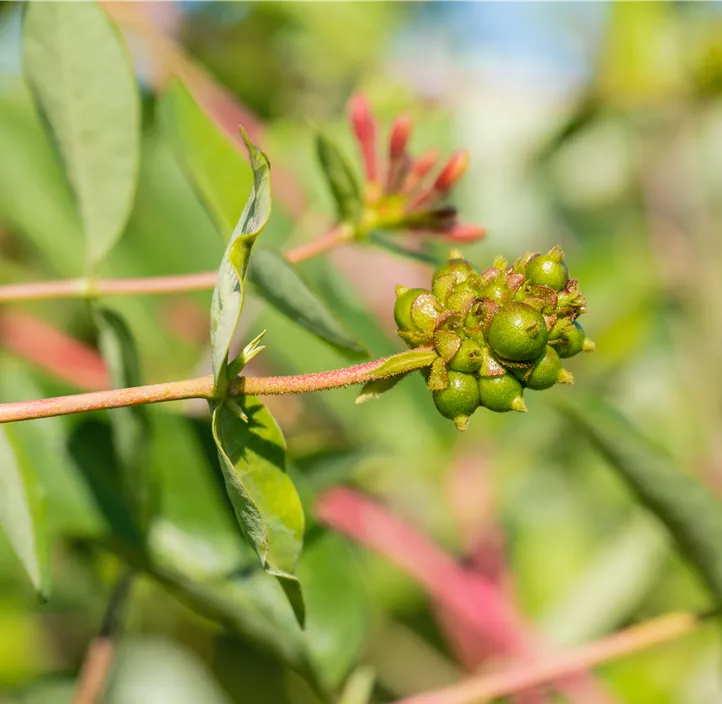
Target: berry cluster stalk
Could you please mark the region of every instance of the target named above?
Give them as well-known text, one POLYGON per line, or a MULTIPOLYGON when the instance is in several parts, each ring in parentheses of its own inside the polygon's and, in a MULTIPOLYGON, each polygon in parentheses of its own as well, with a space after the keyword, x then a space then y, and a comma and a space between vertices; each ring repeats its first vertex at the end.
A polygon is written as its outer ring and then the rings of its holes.
MULTIPOLYGON (((212 399, 215 395, 213 376, 209 375, 192 379, 144 386, 116 389, 29 401, 0 404, 0 423, 43 418, 85 412, 195 398, 212 399)), ((246 395, 258 396, 269 395, 299 394, 341 388, 362 383, 393 374, 374 374, 382 365, 407 353, 388 357, 345 368, 297 376, 239 377, 232 382, 230 392, 233 396, 246 395)), ((421 359, 417 368, 427 366, 429 362, 421 359)))

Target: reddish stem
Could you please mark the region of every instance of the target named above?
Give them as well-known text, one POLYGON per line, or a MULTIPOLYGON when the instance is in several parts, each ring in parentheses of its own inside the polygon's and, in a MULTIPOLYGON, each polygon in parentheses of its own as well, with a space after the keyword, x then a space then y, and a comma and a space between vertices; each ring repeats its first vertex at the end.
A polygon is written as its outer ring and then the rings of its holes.
MULTIPOLYGON (((0 303, 37 300, 79 298, 121 295, 147 295, 168 294, 213 289, 217 278, 217 270, 190 274, 150 277, 106 279, 75 279, 12 284, 0 286, 0 303)), ((346 226, 337 226, 321 237, 293 248, 286 253, 286 259, 294 264, 327 251, 351 238, 351 233, 346 226)))
MULTIPOLYGON (((196 398, 212 399, 215 393, 213 375, 193 379, 136 387, 117 389, 29 401, 0 404, 0 423, 26 420, 122 407, 196 398)), ((351 385, 364 383, 376 377, 373 371, 398 354, 388 357, 341 369, 296 376, 238 377, 231 384, 231 395, 274 395, 297 394, 341 388, 351 385)), ((428 366, 429 362, 420 357, 416 367, 407 365, 406 370, 428 366)), ((424 347, 418 349, 423 352, 429 349, 424 347)))
MULTIPOLYGON (((417 581, 430 595, 488 638, 503 654, 527 657, 539 657, 541 652, 539 640, 526 629, 522 618, 494 584, 474 573, 464 569, 429 540, 376 503, 347 488, 334 488, 322 495, 316 506, 316 514, 320 521, 349 536, 370 549, 385 556, 417 581)), ((609 698, 588 675, 575 671, 567 675, 574 675, 557 684, 558 688, 570 697, 586 704, 594 702, 610 702, 609 698)))
POLYGON ((676 639, 691 632, 700 624, 701 618, 694 614, 679 613, 661 617, 627 629, 582 647, 572 652, 549 657, 536 663, 528 663, 495 674, 479 676, 446 688, 405 699, 395 704, 475 704, 515 694, 566 677, 575 672, 676 639))

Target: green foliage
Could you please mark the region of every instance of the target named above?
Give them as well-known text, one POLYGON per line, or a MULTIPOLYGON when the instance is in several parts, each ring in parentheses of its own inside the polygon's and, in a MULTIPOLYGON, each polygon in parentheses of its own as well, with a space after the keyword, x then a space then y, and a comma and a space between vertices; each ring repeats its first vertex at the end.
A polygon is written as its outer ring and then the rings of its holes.
POLYGON ((681 471, 663 449, 651 442, 632 426, 629 421, 599 400, 591 400, 584 402, 568 402, 561 408, 573 422, 575 427, 593 442, 623 479, 627 482, 638 497, 667 527, 681 552, 697 570, 711 592, 718 608, 722 602, 722 504, 708 489, 695 478, 681 471))
MULTIPOLYGON (((349 482, 445 548, 457 563, 512 575, 520 610, 554 643, 574 647, 666 610, 707 608, 721 593, 719 502, 696 477, 713 485, 718 461, 720 335, 716 319, 720 260, 713 229, 720 215, 719 21, 703 7, 614 5, 569 102, 513 81, 459 102, 454 85, 438 106, 400 86, 383 53, 405 13, 416 16, 404 29, 405 51, 427 52, 428 10, 381 3, 371 11, 347 3, 329 11, 306 3, 176 7, 172 34, 107 6, 131 37, 143 73, 142 126, 136 81, 122 40, 101 6, 29 3, 22 32, 26 91, 4 62, 0 107, 0 273, 2 284, 76 276, 85 257, 87 275, 118 278, 192 273, 216 266, 229 236, 214 301, 213 358, 218 397, 211 401, 212 420, 195 401, 20 423, 0 427, 0 585, 0 689, 11 704, 69 699, 87 641, 95 634, 111 582, 128 566, 139 574, 107 699, 271 700, 280 704, 376 704, 403 699, 458 677, 454 632, 430 598, 388 560, 342 540, 321 512, 328 488, 349 482), (330 123, 360 78, 375 113, 379 140, 400 111, 420 148, 467 149, 474 157, 468 185, 448 200, 420 198, 440 174, 434 166, 411 191, 405 188, 412 152, 388 160, 388 144, 376 143, 378 182, 361 188, 348 127, 308 132, 308 119, 330 123), (411 350, 376 367, 366 383, 354 403, 355 388, 261 402, 228 398, 228 384, 255 357, 246 374, 285 375, 334 370, 356 357, 395 354, 393 284, 426 285, 438 267, 431 289, 400 289, 395 320, 411 350), (365 240, 296 267, 281 258, 282 247, 335 217, 365 240), (546 345, 517 362, 489 328, 509 302, 546 329, 546 345), (448 224, 458 216, 493 225, 489 235, 505 255, 532 247, 548 252, 476 271, 487 250, 448 224), (252 166, 221 124, 255 120, 253 132, 273 157, 275 211, 260 246, 252 244, 269 216, 268 159, 249 143, 252 166), (463 404, 535 413, 489 413, 461 439, 431 403, 455 392, 460 377, 468 393, 440 409, 463 425, 463 404), (546 233, 561 241, 590 299, 589 333, 600 343, 598 355, 573 359, 595 347, 576 319, 586 303, 546 233), (52 563, 52 614, 38 612, 13 552, 43 595, 52 563), (583 395, 558 417, 545 403, 578 392, 551 388, 570 379, 573 370, 583 395), (636 428, 595 400, 598 396, 626 409, 636 428), (390 654, 385 636, 403 631, 390 654), (645 437, 661 439, 675 459, 645 437)), ((206 374, 208 293, 196 291, 170 296, 126 296, 107 301, 41 301, 0 311, 0 401, 29 400, 87 390, 84 360, 101 353, 115 388, 206 374), (87 347, 65 349, 63 338, 45 337, 22 317, 53 327, 87 347)), ((719 700, 716 634, 710 628, 674 645, 607 665, 592 675, 629 703, 719 700)), ((573 33, 587 47, 591 26, 558 11, 534 25, 573 33)), ((343 517, 357 542, 374 539, 381 523, 351 512, 343 517)), ((0 13, 3 49, 11 57, 16 5, 7 2, 0 13)), ((431 10, 434 31, 461 8, 431 10)), ((423 574, 423 552, 401 553, 423 574)), ((487 647, 470 632, 469 647, 487 647)))
POLYGON ((67 7, 50 4, 29 5, 25 10, 24 53, 25 71, 40 107, 52 131, 78 202, 86 241, 86 269, 91 270, 101 261, 123 232, 133 204, 138 174, 140 147, 140 113, 138 93, 130 58, 116 29, 98 4, 87 2, 67 7))
POLYGON ((211 340, 213 371, 217 390, 223 395, 228 384, 227 371, 229 349, 239 322, 244 300, 244 281, 248 265, 251 248, 269 218, 271 203, 269 172, 270 165, 266 156, 249 141, 246 135, 242 133, 250 157, 254 180, 253 188, 245 207, 231 237, 220 265, 217 282, 214 289, 211 310, 211 340))
POLYGON ((300 584, 294 573, 302 547, 304 527, 304 515, 300 500, 293 484, 286 474, 286 452, 284 438, 274 419, 258 400, 252 397, 244 397, 239 401, 227 401, 213 407, 212 427, 227 490, 241 528, 258 554, 264 569, 279 579, 288 596, 300 623, 304 622, 304 610, 300 584))
MULTIPOLYGON (((150 428, 146 409, 143 405, 116 409, 110 416, 115 452, 120 468, 122 486, 127 493, 132 512, 141 530, 145 530, 152 517, 157 499, 154 478, 148 472, 148 450, 150 438, 150 428)), ((124 388, 142 385, 140 362, 132 334, 122 317, 111 310, 100 308, 94 312, 94 319, 98 329, 98 345, 102 355, 107 364, 113 388, 124 388)))
POLYGON ((335 203, 338 220, 342 222, 357 223, 362 213, 363 207, 362 191, 356 175, 341 150, 329 136, 319 132, 316 138, 316 146, 317 156, 335 203))
MULTIPOLYGON (((170 138, 192 181, 226 241, 239 219, 239 195, 251 188, 249 167, 238 150, 196 103, 186 87, 176 80, 162 98, 159 109, 164 131, 170 138)), ((308 285, 295 267, 271 251, 265 250, 256 255, 248 272, 248 279, 257 294, 278 310, 323 340, 347 352, 351 358, 367 356, 363 346, 348 333, 317 294, 308 285)))
POLYGON ((351 358, 363 358, 368 356, 367 350, 352 336, 329 310, 326 305, 304 280, 296 268, 282 257, 270 250, 260 250, 253 256, 248 273, 248 279, 256 291, 277 310, 324 341, 338 349, 351 358))
POLYGON ((184 84, 176 79, 165 92, 158 107, 164 133, 169 136, 177 154, 186 166, 199 193, 210 212, 225 241, 229 238, 240 216, 240 194, 247 192, 252 186, 252 173, 238 150, 196 103, 184 84))
POLYGON ((45 539, 44 510, 42 495, 36 483, 35 471, 29 459, 27 448, 21 446, 12 426, 1 426, 0 431, 0 523, 14 550, 35 588, 43 599, 47 597, 49 587, 48 580, 48 554, 45 539))

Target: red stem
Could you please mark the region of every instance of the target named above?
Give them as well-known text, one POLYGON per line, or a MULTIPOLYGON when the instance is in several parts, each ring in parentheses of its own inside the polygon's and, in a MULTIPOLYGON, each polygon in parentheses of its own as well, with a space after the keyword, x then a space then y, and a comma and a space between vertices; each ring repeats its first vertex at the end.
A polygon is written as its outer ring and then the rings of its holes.
MULTIPOLYGON (((26 420, 122 407, 196 398, 213 399, 215 392, 213 375, 193 379, 143 386, 102 391, 29 401, 0 404, 0 423, 26 420)), ((232 395, 273 395, 296 394, 327 390, 363 383, 377 377, 372 372, 394 356, 345 368, 298 376, 238 377, 231 384, 230 391, 232 395)), ((429 365, 421 355, 415 365, 406 366, 405 371, 429 365)), ((429 348, 417 348, 426 352, 429 348)))
MULTIPOLYGON (((428 539, 372 501, 347 488, 334 488, 322 495, 316 506, 316 515, 320 521, 389 559, 413 578, 437 601, 447 607, 494 643, 498 650, 507 655, 538 658, 542 653, 540 641, 527 630, 522 618, 495 585, 482 577, 463 568, 428 539)), ((611 701, 609 697, 590 676, 580 671, 572 671, 567 678, 557 684, 558 689, 574 700, 588 704, 611 701)))
POLYGON ((395 704, 476 704, 515 694, 568 676, 573 673, 680 637, 694 630, 701 623, 701 618, 694 614, 680 613, 661 617, 627 629, 582 647, 572 652, 549 657, 536 663, 523 664, 498 673, 476 677, 446 688, 405 699, 395 704))
MULTIPOLYGON (((13 284, 0 286, 0 303, 5 302, 76 298, 119 295, 148 295, 165 294, 213 289, 217 278, 217 270, 190 274, 150 277, 106 279, 76 279, 13 284)), ((349 241, 352 234, 346 226, 337 226, 318 238, 288 251, 285 256, 288 261, 295 263, 305 260, 329 250, 345 241, 349 241)))

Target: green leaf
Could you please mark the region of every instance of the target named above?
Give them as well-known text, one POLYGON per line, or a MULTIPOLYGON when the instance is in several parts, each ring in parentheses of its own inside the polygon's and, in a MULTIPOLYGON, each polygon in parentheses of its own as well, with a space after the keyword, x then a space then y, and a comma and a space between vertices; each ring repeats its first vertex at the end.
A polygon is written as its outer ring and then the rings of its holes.
POLYGON ((243 130, 242 135, 248 151, 254 178, 253 187, 241 216, 231 237, 221 263, 211 305, 211 342, 212 362, 216 387, 222 393, 227 386, 228 380, 226 375, 229 349, 240 318, 244 300, 244 279, 251 250, 255 241, 269 218, 271 206, 270 165, 267 156, 252 144, 243 130))
POLYGON ((169 137, 182 162, 190 172, 194 184, 225 239, 229 237, 239 219, 240 205, 239 193, 245 193, 252 185, 251 173, 247 163, 237 148, 198 105, 186 87, 178 81, 174 81, 160 101, 159 113, 163 129, 169 137))
POLYGON ((417 348, 393 356, 377 367, 371 373, 376 379, 380 379, 397 375, 405 374, 418 369, 429 366, 438 358, 438 354, 434 349, 424 348, 417 348))
POLYGON ((300 584, 293 574, 302 549, 304 526, 304 515, 300 499, 293 484, 286 473, 286 456, 285 441, 275 419, 255 397, 243 397, 225 401, 213 409, 212 429, 227 490, 241 528, 258 555, 265 570, 278 577, 301 624, 304 619, 300 584))
POLYGON ((11 425, 1 425, 0 430, 0 525, 8 538, 13 549, 20 560, 34 587, 42 598, 46 598, 48 589, 48 558, 45 534, 44 505, 27 452, 18 440, 11 425))
POLYGON ((319 131, 316 140, 317 155, 335 202, 339 221, 356 222, 360 219, 363 208, 363 199, 360 185, 354 172, 343 153, 332 139, 319 131))
POLYGON ((718 605, 722 604, 722 503, 702 484, 694 477, 681 471, 663 449, 643 436, 628 420, 601 401, 587 399, 573 402, 565 401, 560 407, 576 428, 590 440, 634 491, 642 503, 654 513, 668 528, 682 556, 696 569, 711 591, 718 605))
POLYGON ((360 404, 377 399, 384 393, 397 385, 409 372, 397 375, 386 377, 379 379, 375 379, 366 383, 355 399, 355 404, 360 404))
POLYGON ((140 103, 131 60, 119 34, 104 11, 94 2, 77 3, 33 3, 26 6, 24 30, 24 69, 38 103, 51 129, 78 202, 86 241, 86 268, 91 269, 105 256, 123 232, 132 208, 139 170, 140 103))
MULTIPOLYGON (((157 500, 155 483, 148 466, 150 431, 147 408, 143 406, 132 406, 112 410, 109 415, 115 450, 121 474, 121 479, 139 526, 144 530, 148 525, 157 500)), ((132 334, 122 317, 113 311, 101 308, 94 311, 94 317, 98 331, 99 348, 108 366, 113 388, 124 388, 142 385, 142 380, 137 350, 132 334)))
POLYGON ((149 414, 152 428, 152 445, 149 461, 151 471, 158 477, 159 491, 158 509, 153 517, 148 543, 154 559, 161 565, 179 571, 187 577, 204 579, 232 573, 244 559, 243 548, 255 559, 255 555, 246 547, 225 496, 220 481, 215 481, 216 467, 211 465, 191 422, 183 416, 160 410, 149 414))
POLYGON ((328 690, 336 690, 343 682, 351 668, 361 655, 369 633, 370 619, 370 606, 358 566, 348 545, 338 536, 331 533, 325 533, 306 548, 299 564, 298 573, 304 587, 307 617, 304 635, 307 643, 309 657, 318 677, 328 690))
POLYGON ((322 300, 308 285, 294 266, 273 251, 261 250, 255 253, 248 272, 248 279, 264 299, 280 312, 310 332, 352 358, 364 358, 368 356, 367 350, 348 333, 322 300))
MULTIPOLYGON (((56 417, 34 420, 30 422, 15 423, 10 426, 14 442, 24 449, 36 476, 37 483, 43 491, 47 529, 50 543, 56 535, 96 535, 101 525, 100 516, 68 450, 69 426, 73 421, 72 417, 56 417)), ((47 393, 34 380, 27 364, 18 360, 4 359, 0 371, 0 402, 19 401, 42 398, 47 393)))
POLYGON ((360 666, 351 675, 345 685, 343 691, 339 700, 339 704, 368 704, 372 699, 375 680, 375 673, 372 667, 364 666, 360 666))

